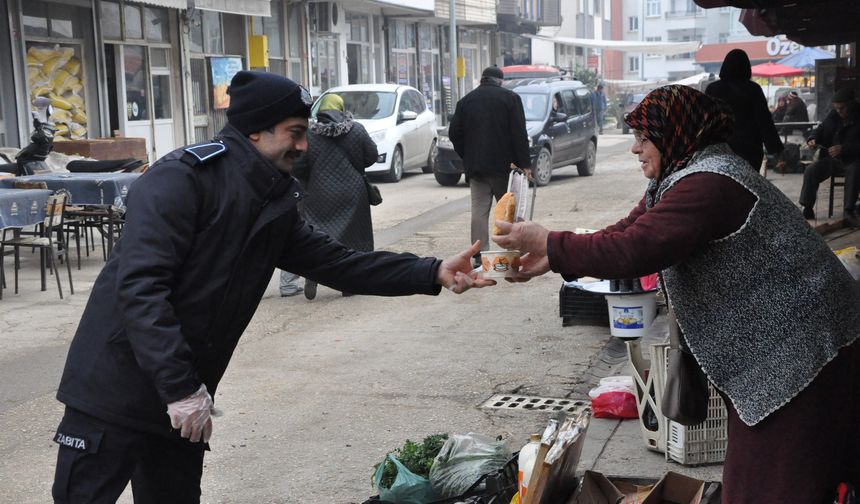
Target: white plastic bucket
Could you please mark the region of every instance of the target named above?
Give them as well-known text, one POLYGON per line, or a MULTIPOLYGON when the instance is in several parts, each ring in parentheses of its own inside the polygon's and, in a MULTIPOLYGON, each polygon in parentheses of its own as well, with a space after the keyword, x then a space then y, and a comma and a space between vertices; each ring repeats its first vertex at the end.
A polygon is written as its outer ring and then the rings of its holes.
POLYGON ((610 332, 612 336, 624 338, 636 338, 644 336, 656 316, 656 297, 654 292, 638 294, 612 295, 605 295, 607 301, 610 321, 610 332))

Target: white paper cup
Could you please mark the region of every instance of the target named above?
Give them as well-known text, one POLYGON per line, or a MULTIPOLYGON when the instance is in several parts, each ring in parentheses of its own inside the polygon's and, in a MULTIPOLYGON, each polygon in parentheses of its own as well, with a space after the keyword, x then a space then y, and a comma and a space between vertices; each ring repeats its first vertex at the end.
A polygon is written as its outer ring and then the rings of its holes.
POLYGON ((510 276, 514 276, 520 267, 520 259, 521 253, 517 251, 499 250, 501 251, 482 251, 481 256, 482 260, 481 273, 484 278, 502 278, 510 276))

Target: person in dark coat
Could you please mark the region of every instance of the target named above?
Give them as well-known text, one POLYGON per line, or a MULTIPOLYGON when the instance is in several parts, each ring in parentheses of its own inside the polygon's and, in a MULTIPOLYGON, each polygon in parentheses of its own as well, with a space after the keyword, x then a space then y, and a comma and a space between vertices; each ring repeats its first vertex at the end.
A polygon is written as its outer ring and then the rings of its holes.
POLYGON ((727 142, 733 151, 748 162, 755 171, 759 171, 764 155, 762 149, 762 143, 770 154, 777 154, 783 150, 783 145, 775 126, 767 105, 767 101, 760 86, 751 80, 751 66, 747 53, 740 49, 733 49, 725 57, 720 70, 720 80, 708 85, 706 94, 720 99, 728 103, 735 116, 735 130, 727 142))
POLYGON ((806 104, 796 91, 792 90, 788 94, 785 114, 783 118, 783 122, 808 122, 809 120, 806 104))
POLYGON ((54 439, 59 445, 53 492, 55 502, 115 502, 131 480, 135 503, 199 503, 204 451, 212 433, 212 398, 240 339, 278 266, 344 291, 390 296, 439 293, 442 285, 457 293, 491 284, 471 273, 470 256, 480 249, 478 244, 445 261, 406 253, 362 252, 348 248, 305 222, 295 207, 306 193, 289 173, 296 158, 307 149, 306 133, 311 101, 307 91, 284 77, 261 72, 239 71, 231 81, 227 124, 212 142, 179 149, 160 159, 131 186, 127 200, 127 219, 122 236, 95 283, 69 351, 56 398, 67 407, 54 439))
POLYGON ((836 92, 831 100, 833 108, 818 127, 813 131, 807 141, 808 147, 818 151, 819 159, 805 169, 800 201, 805 219, 815 219, 814 207, 820 183, 828 179, 834 173, 845 177, 843 210, 845 224, 854 227, 860 225, 855 212, 860 186, 858 175, 860 168, 860 105, 856 100, 853 90, 846 88, 836 92))
MULTIPOLYGON (((328 234, 348 247, 363 251, 372 251, 374 247, 370 205, 364 177, 365 168, 374 165, 378 156, 377 146, 363 126, 352 119, 352 115, 344 110, 344 102, 338 95, 330 93, 322 97, 315 122, 310 125, 308 137, 308 152, 297 160, 293 168, 293 175, 301 182, 308 192, 308 197, 301 202, 300 209, 305 220, 328 234)), ((312 280, 305 280, 304 294, 309 300, 316 296, 316 283, 312 280)), ((281 272, 281 292, 284 296, 285 276, 288 281, 291 273, 281 272)))
MULTIPOLYGON (((528 138, 522 101, 516 93, 501 86, 504 74, 497 66, 485 68, 478 87, 466 95, 458 102, 448 130, 449 138, 457 154, 462 158, 466 176, 469 181, 471 197, 471 241, 481 240, 483 250, 488 250, 489 217, 494 197, 497 202, 506 192, 510 170, 519 167, 531 177, 531 167, 528 138)), ((476 255, 476 264, 480 264, 480 255, 476 255)))

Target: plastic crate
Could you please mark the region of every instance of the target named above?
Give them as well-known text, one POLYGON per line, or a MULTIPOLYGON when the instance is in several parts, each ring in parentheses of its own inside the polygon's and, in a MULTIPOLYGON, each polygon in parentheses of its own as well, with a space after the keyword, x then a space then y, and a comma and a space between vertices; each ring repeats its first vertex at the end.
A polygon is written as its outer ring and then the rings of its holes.
POLYGON ((603 294, 589 292, 580 288, 562 283, 559 293, 559 316, 563 319, 561 324, 565 327, 580 324, 609 326, 609 320, 608 306, 603 294))
MULTIPOLYGON (((713 385, 709 383, 710 395, 706 420, 700 424, 693 426, 684 426, 673 421, 667 419, 666 442, 666 460, 673 460, 684 465, 696 465, 720 463, 724 462, 728 439, 727 428, 728 420, 727 413, 723 400, 713 385)), ((659 377, 662 387, 665 383, 669 346, 667 342, 661 345, 652 345, 652 351, 657 349, 653 347, 662 347, 663 363, 659 377)))

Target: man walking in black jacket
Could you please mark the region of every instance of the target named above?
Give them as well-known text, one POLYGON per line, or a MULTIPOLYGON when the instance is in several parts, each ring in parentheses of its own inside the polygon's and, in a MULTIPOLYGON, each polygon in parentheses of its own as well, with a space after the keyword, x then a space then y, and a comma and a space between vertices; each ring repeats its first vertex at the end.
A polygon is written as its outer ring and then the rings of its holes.
POLYGON ((844 220, 847 225, 856 227, 860 224, 855 213, 855 207, 860 191, 860 182, 857 175, 860 170, 860 105, 856 100, 853 90, 846 88, 836 92, 832 99, 833 108, 818 127, 812 133, 807 141, 810 148, 819 150, 820 159, 806 168, 800 196, 804 217, 808 219, 815 219, 815 214, 813 209, 820 183, 828 179, 834 173, 845 176, 844 197, 844 220))
MULTIPOLYGON (((493 199, 497 201, 505 194, 510 170, 516 167, 523 168, 531 178, 530 167, 529 145, 522 102, 517 94, 501 86, 503 74, 499 67, 492 66, 483 71, 480 85, 459 101, 449 127, 449 137, 457 153, 463 160, 466 177, 469 181, 471 197, 471 241, 481 240, 482 250, 487 250, 489 246, 489 217, 493 199)), ((480 253, 474 258, 479 265, 480 253)))
POLYGON ((231 80, 228 123, 212 142, 179 149, 160 159, 134 183, 128 195, 125 231, 97 280, 71 345, 57 396, 67 407, 54 439, 60 445, 52 494, 57 503, 113 503, 131 480, 135 503, 199 503, 204 450, 212 433, 212 397, 243 332, 250 321, 277 266, 343 291, 390 296, 439 293, 443 285, 456 293, 494 283, 471 274, 470 257, 480 249, 478 244, 445 261, 405 253, 359 252, 347 248, 305 223, 295 207, 305 192, 289 173, 296 157, 306 150, 310 95, 296 83, 275 74, 241 71, 231 80))

